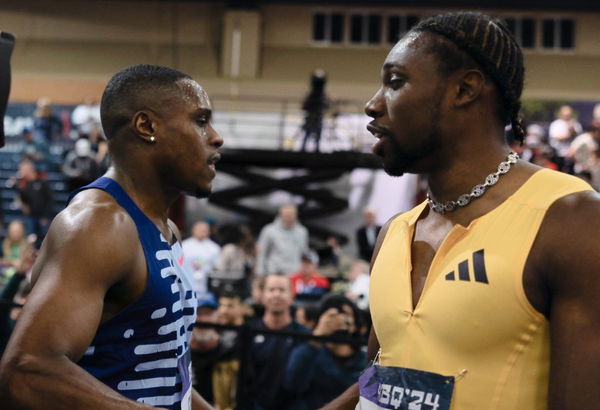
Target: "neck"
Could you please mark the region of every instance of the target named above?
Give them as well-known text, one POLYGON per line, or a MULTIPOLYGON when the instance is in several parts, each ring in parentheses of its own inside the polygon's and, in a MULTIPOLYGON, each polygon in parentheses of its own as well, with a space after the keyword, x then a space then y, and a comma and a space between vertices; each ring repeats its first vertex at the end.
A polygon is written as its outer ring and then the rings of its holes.
POLYGON ((292 322, 291 315, 288 308, 288 310, 281 312, 266 311, 263 317, 263 320, 266 326, 270 329, 280 329, 288 325, 292 322))
MULTIPOLYGON (((490 173, 496 172, 498 166, 501 162, 505 161, 510 150, 505 143, 502 135, 496 135, 492 138, 484 138, 482 133, 469 138, 465 136, 457 136, 453 139, 458 142, 440 156, 441 160, 434 170, 426 175, 431 196, 436 202, 444 202, 457 199, 461 195, 470 193, 475 185, 482 184, 490 173)), ((496 134, 500 134, 499 130, 496 134)))
POLYGON ((130 167, 126 169, 117 165, 113 165, 108 171, 105 176, 113 179, 118 182, 146 216, 159 225, 167 223, 169 207, 175 200, 179 196, 179 192, 172 190, 166 188, 157 174, 155 169, 148 167, 130 167))

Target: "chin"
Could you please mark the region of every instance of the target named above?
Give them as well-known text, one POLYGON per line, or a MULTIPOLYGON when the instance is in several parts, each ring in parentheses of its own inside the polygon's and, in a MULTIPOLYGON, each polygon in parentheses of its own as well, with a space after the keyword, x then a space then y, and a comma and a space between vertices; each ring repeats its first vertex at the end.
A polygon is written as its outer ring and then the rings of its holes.
POLYGON ((191 195, 197 198, 206 198, 210 196, 211 192, 212 192, 210 187, 208 188, 204 188, 198 187, 191 195))
POLYGON ((383 168, 386 173, 391 176, 395 177, 399 177, 403 175, 407 172, 408 172, 406 164, 404 164, 389 162, 384 161, 383 164, 383 168))

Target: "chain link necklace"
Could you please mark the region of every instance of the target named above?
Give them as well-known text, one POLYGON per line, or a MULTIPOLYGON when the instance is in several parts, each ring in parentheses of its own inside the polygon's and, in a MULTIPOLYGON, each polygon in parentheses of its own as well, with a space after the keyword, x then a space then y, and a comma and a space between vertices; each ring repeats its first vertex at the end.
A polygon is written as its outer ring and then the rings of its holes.
POLYGON ((488 188, 496 184, 498 181, 501 175, 505 174, 510 170, 512 165, 516 163, 519 158, 518 154, 514 152, 510 152, 508 155, 507 160, 502 162, 498 165, 497 172, 488 175, 486 178, 484 183, 476 185, 469 194, 464 194, 458 197, 457 201, 449 201, 444 203, 433 200, 428 192, 427 195, 428 206, 435 212, 443 214, 453 211, 459 207, 463 207, 469 204, 472 200, 482 196, 488 188))

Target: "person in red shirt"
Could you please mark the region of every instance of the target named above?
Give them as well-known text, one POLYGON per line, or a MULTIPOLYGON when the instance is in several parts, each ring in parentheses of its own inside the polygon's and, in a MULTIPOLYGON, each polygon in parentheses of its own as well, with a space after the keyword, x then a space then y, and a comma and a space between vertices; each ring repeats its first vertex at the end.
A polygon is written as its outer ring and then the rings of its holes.
POLYGON ((314 252, 307 252, 302 255, 300 269, 297 273, 293 274, 290 278, 292 285, 292 292, 297 302, 298 301, 318 301, 323 295, 329 291, 330 287, 329 279, 319 274, 317 270, 318 258, 314 252))

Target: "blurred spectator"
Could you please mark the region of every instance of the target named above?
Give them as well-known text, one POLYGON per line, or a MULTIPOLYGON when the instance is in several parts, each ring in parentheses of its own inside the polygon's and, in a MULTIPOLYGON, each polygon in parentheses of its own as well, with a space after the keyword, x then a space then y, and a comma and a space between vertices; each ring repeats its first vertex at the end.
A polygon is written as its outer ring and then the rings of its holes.
POLYGON ((536 124, 532 124, 527 127, 527 134, 524 141, 524 145, 521 146, 519 142, 515 140, 515 144, 511 148, 517 152, 522 160, 529 162, 533 162, 536 151, 539 147, 543 145, 544 133, 544 129, 540 125, 536 124))
POLYGON ((19 152, 23 158, 27 159, 33 162, 38 169, 48 171, 50 167, 50 155, 48 142, 40 138, 34 138, 33 134, 30 129, 24 128, 22 131, 22 140, 19 148, 19 152))
POLYGON ((319 270, 325 277, 332 278, 341 278, 344 274, 351 266, 354 258, 344 252, 336 237, 332 236, 326 239, 326 247, 319 249, 318 252, 320 263, 319 270))
POLYGON ((290 279, 292 286, 292 292, 297 301, 305 302, 308 301, 319 301, 323 295, 329 291, 330 287, 329 280, 317 272, 318 257, 314 252, 310 251, 303 254, 301 259, 300 270, 291 276, 290 279))
MULTIPOLYGON (((300 343, 294 338, 256 334, 251 347, 252 357, 252 365, 250 372, 251 395, 257 409, 272 410, 288 409, 293 398, 291 394, 284 389, 282 384, 284 379, 289 355, 293 348, 300 343)), ((290 308, 292 304, 292 297, 289 278, 283 275, 270 274, 263 278, 262 300, 265 308, 264 317, 255 319, 252 323, 252 327, 256 329, 265 329, 289 332, 296 332, 309 333, 307 329, 292 319, 290 308)))
POLYGON ((363 210, 363 217, 364 225, 359 228, 356 232, 356 238, 359 251, 358 253, 359 258, 367 261, 371 260, 372 255, 377 237, 381 228, 382 227, 376 224, 376 214, 374 210, 368 207, 363 210))
POLYGON ((20 179, 17 184, 17 188, 19 195, 21 209, 25 218, 25 222, 28 234, 35 234, 37 237, 37 244, 38 248, 46 234, 53 214, 53 196, 51 188, 47 182, 39 177, 32 162, 25 160, 19 164, 19 170, 18 175, 20 179))
POLYGON ((566 157, 568 153, 570 144, 574 137, 582 132, 581 124, 578 122, 574 116, 573 110, 569 105, 564 105, 559 108, 557 118, 550 124, 549 133, 549 143, 556 151, 560 157, 566 157))
POLYGON ((590 161, 590 170, 592 185, 596 191, 600 191, 600 148, 599 148, 593 152, 590 161))
MULTIPOLYGON (((310 410, 319 408, 332 400, 354 384, 366 365, 366 355, 361 349, 351 345, 331 342, 323 343, 316 341, 309 341, 301 344, 295 348, 290 355, 284 380, 284 387, 290 391, 296 393, 296 401, 294 405, 287 407, 296 410, 310 410)), ((359 312, 355 305, 347 298, 337 295, 332 295, 324 300, 321 307, 321 312, 316 326, 312 333, 317 336, 358 336, 359 320, 359 312)))
MULTIPOLYGON (((37 252, 32 243, 28 244, 22 251, 21 257, 15 267, 15 271, 9 279, 7 283, 0 293, 0 300, 10 301, 21 304, 25 303, 25 301, 30 290, 29 282, 26 278, 30 271, 37 257, 37 252)), ((20 312, 20 308, 14 308, 7 304, 0 304, 0 356, 1 358, 7 344, 17 319, 20 312)))
POLYGON ((541 144, 536 150, 533 162, 535 164, 542 167, 554 170, 559 170, 559 166, 553 160, 555 156, 555 152, 553 148, 545 144, 541 144))
POLYGON ((7 236, 3 241, 2 247, 3 251, 3 258, 5 263, 16 267, 20 262, 23 251, 28 244, 25 233, 25 227, 22 221, 18 220, 14 220, 9 225, 7 231, 7 236))
POLYGON ((253 277, 251 285, 251 292, 250 297, 245 305, 248 309, 246 312, 247 316, 254 318, 261 318, 264 314, 264 306, 262 302, 262 294, 264 286, 264 282, 265 276, 259 277, 253 277))
POLYGON ((295 314, 295 320, 300 324, 313 331, 316 326, 320 311, 319 313, 320 306, 317 304, 304 304, 296 307, 295 314))
POLYGON ((104 174, 108 170, 110 163, 110 159, 108 153, 108 143, 101 131, 101 127, 96 127, 88 134, 80 134, 80 138, 87 138, 90 142, 92 151, 95 159, 98 166, 98 174, 104 174))
POLYGON ((99 168, 94 155, 91 149, 91 145, 90 141, 84 138, 80 138, 75 143, 73 150, 69 151, 62 166, 62 173, 66 176, 68 189, 71 192, 94 181, 99 175, 99 168))
POLYGON ((37 100, 37 107, 34 113, 34 129, 33 127, 34 138, 43 140, 49 143, 59 140, 62 128, 62 124, 60 120, 53 112, 51 102, 48 98, 43 97, 37 100))
POLYGON ((245 295, 249 295, 249 281, 253 273, 255 260, 254 243, 251 232, 247 226, 236 224, 222 226, 219 231, 222 246, 219 259, 216 265, 216 275, 220 278, 238 281, 241 285, 236 287, 239 291, 245 295))
POLYGON ((82 104, 76 106, 71 115, 71 122, 79 133, 88 134, 92 133, 93 131, 101 126, 100 113, 100 107, 94 97, 89 96, 84 99, 82 104))
POLYGON ((280 272, 286 274, 290 274, 298 270, 302 253, 308 249, 308 230, 297 221, 297 208, 293 205, 285 205, 279 208, 279 215, 274 222, 267 225, 262 229, 258 241, 258 251, 256 265, 256 273, 259 275, 264 275, 268 273, 280 272))
POLYGON ((182 241, 182 247, 184 255, 184 264, 189 272, 193 273, 194 288, 198 294, 207 292, 207 279, 209 274, 214 271, 216 265, 220 254, 220 246, 209 238, 210 230, 208 223, 200 221, 194 224, 192 228, 192 236, 182 241))
POLYGON ((574 139, 570 146, 569 155, 574 161, 574 173, 589 172, 595 151, 597 150, 599 146, 598 142, 600 141, 600 120, 593 120, 589 131, 578 136, 574 139))
POLYGON ((311 76, 311 92, 305 97, 302 108, 305 113, 305 118, 303 128, 305 133, 301 148, 302 152, 306 150, 308 141, 314 138, 314 151, 319 153, 319 147, 323 125, 323 119, 325 111, 329 108, 330 103, 325 91, 325 87, 327 79, 325 71, 321 69, 316 69, 311 76))
MULTIPOLYGON (((220 357, 213 370, 213 387, 216 407, 223 410, 236 408, 235 397, 237 389, 237 378, 240 365, 239 352, 239 336, 237 331, 233 330, 225 330, 220 333, 221 347, 220 357)), ((218 316, 220 324, 242 326, 244 319, 241 299, 238 295, 231 293, 222 293, 219 298, 218 316)))
POLYGON ((356 260, 347 274, 349 282, 349 288, 346 293, 346 297, 353 301, 361 310, 367 310, 369 307, 369 286, 370 282, 369 269, 369 265, 366 261, 360 260, 356 260))
MULTIPOLYGON (((194 327, 190 344, 192 368, 192 385, 204 399, 210 403, 214 403, 213 378, 213 370, 220 356, 220 338, 218 333, 215 329, 207 328, 194 327)), ((213 294, 209 293, 198 294, 197 317, 196 322, 214 323, 218 323, 218 304, 213 294)))

